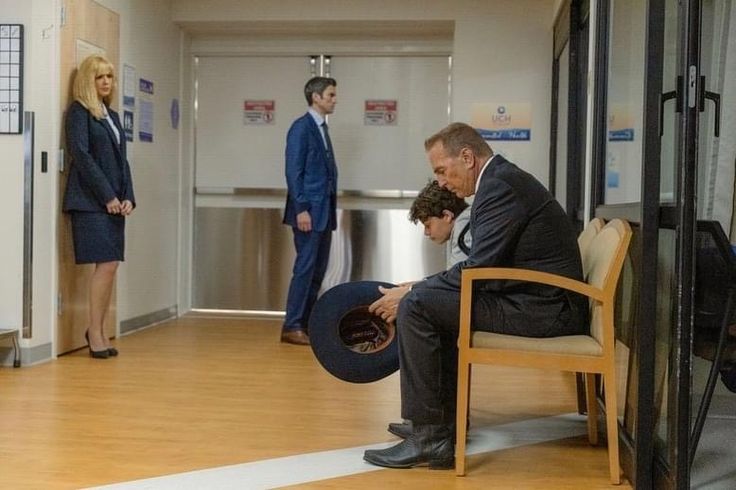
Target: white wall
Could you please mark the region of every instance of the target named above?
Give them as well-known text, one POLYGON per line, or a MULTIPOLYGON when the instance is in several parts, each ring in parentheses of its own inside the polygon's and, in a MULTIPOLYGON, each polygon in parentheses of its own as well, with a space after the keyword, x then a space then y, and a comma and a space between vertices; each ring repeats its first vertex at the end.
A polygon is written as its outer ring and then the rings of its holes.
MULTIPOLYGON (((167 309, 178 304, 178 240, 180 200, 180 132, 170 128, 169 109, 172 98, 181 98, 181 32, 171 21, 170 2, 137 0, 100 0, 102 5, 120 14, 121 26, 121 62, 136 66, 139 76, 155 81, 155 140, 152 144, 136 142, 130 145, 129 156, 133 170, 138 208, 128 224, 126 262, 120 271, 118 286, 118 320, 122 321, 167 309)), ((60 0, 36 0, 23 2, 0 0, 3 23, 22 23, 25 27, 24 80, 24 110, 35 112, 34 233, 33 266, 33 336, 20 342, 23 349, 40 348, 30 356, 35 360, 50 357, 56 330, 57 272, 56 233, 58 214, 58 154, 61 114, 59 107, 59 54, 58 37, 60 0), (40 173, 41 151, 48 152, 48 173, 40 173)), ((23 137, 18 135, 0 135, 0 208, 2 212, 0 223, 0 301, 0 327, 19 327, 22 321, 23 233, 23 137)), ((186 121, 187 103, 182 101, 182 120, 186 121)))
MULTIPOLYGON (((35 112, 35 129, 33 285, 33 337, 20 342, 23 348, 33 348, 46 345, 44 352, 50 353, 55 330, 56 260, 55 237, 56 233, 57 171, 58 111, 59 95, 52 81, 58 79, 57 45, 54 26, 55 0, 39 0, 20 2, 10 0, 0 0, 1 21, 5 23, 20 23, 24 25, 24 74, 23 95, 24 111, 35 112), (41 173, 41 151, 48 152, 48 173, 41 173)), ((0 167, 0 208, 2 215, 0 222, 0 309, 0 328, 16 328, 22 324, 23 228, 23 159, 23 135, 0 135, 0 153, 2 160, 0 167)))
MULTIPOLYGON (((0 165, 0 208, 4 211, 0 222, 0 234, 3 238, 0 242, 0 279, 0 328, 18 328, 22 321, 23 209, 23 135, 0 135, 0 153, 2 157, 0 165)), ((11 0, 0 0, 0 8, 3 23, 12 23, 29 24, 31 15, 31 4, 18 2, 11 0)), ((27 85, 27 77, 25 77, 24 90, 27 85)))
POLYGON ((246 2, 227 0, 204 2, 197 0, 178 0, 173 3, 173 20, 193 27, 202 21, 224 24, 242 22, 256 23, 261 21, 275 24, 290 22, 360 21, 369 22, 402 20, 423 21, 454 21, 452 120, 469 121, 473 104, 487 102, 530 102, 533 108, 532 137, 531 142, 500 142, 493 145, 495 150, 501 151, 546 184, 548 175, 549 123, 552 45, 552 26, 553 0, 500 0, 492 2, 479 2, 474 0, 376 1, 345 0, 340 2, 317 0, 306 2, 291 0, 276 2, 268 0, 253 0, 246 2))
MULTIPOLYGON (((120 74, 123 64, 133 65, 137 71, 137 76, 154 82, 154 143, 140 142, 136 134, 134 141, 128 144, 128 156, 132 171, 137 208, 127 222, 126 245, 126 260, 120 269, 117 292, 119 322, 156 312, 177 305, 179 197, 179 181, 180 175, 179 158, 181 129, 173 129, 170 120, 171 99, 178 98, 182 109, 180 89, 180 29, 171 22, 170 1, 124 0, 97 0, 100 4, 120 14, 120 74)), ((136 133, 139 127, 140 118, 136 107, 136 133)), ((183 113, 179 120, 183 120, 187 117, 183 113)))

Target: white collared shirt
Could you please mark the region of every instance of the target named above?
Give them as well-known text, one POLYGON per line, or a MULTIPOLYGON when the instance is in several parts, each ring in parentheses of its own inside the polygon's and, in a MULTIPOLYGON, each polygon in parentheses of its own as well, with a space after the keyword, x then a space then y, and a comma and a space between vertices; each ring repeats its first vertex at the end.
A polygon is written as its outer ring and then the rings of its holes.
POLYGON ((483 174, 490 165, 490 163, 497 155, 494 154, 488 159, 481 170, 480 174, 478 176, 477 180, 475 184, 475 192, 477 193, 479 188, 481 179, 483 174))
POLYGON ((317 125, 321 135, 326 149, 328 147, 327 142, 325 137, 323 123, 325 123, 325 118, 318 112, 309 106, 308 111, 317 125))
POLYGON ((112 130, 116 138, 117 144, 120 145, 120 135, 119 131, 111 117, 105 105, 103 104, 102 106, 105 119, 112 130))

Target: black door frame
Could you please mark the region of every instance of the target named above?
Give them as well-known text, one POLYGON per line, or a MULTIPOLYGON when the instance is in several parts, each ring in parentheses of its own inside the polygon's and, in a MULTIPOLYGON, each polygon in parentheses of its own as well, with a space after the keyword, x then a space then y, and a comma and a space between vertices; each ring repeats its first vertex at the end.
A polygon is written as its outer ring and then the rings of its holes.
POLYGON ((676 201, 673 216, 675 222, 663 222, 662 227, 677 229, 676 258, 676 289, 674 295, 674 327, 672 331, 672 346, 669 360, 671 371, 668 393, 675 402, 668 404, 668 461, 657 455, 654 460, 655 484, 683 490, 689 488, 690 478, 691 382, 695 255, 697 171, 698 156, 699 95, 705 88, 701 86, 700 68, 701 20, 701 0, 683 0, 678 7, 678 60, 676 72, 678 77, 676 104, 679 112, 676 169, 676 201))
MULTIPOLYGON (((676 205, 662 206, 660 201, 661 159, 661 134, 664 54, 665 0, 649 0, 647 4, 646 39, 643 121, 642 182, 640 204, 604 206, 607 125, 606 108, 610 0, 599 0, 597 16, 595 104, 593 118, 593 152, 591 206, 597 216, 606 218, 621 217, 628 219, 637 229, 639 237, 632 252, 638 256, 637 320, 632 352, 636 365, 636 423, 633 434, 621 430, 622 464, 626 475, 636 488, 689 488, 690 475, 689 456, 690 450, 692 322, 696 217, 696 178, 700 90, 704 90, 699 73, 701 14, 700 0, 684 0, 678 8, 678 64, 676 72, 681 77, 677 88, 676 109, 679 114, 676 159, 676 205), (655 427, 655 409, 654 398, 655 334, 657 318, 657 266, 659 233, 661 228, 677 230, 676 253, 676 281, 669 367, 670 371, 668 395, 673 402, 668 403, 668 457, 656 454, 653 442, 655 427)), ((665 110, 676 110, 671 105, 665 110)))
POLYGON ((645 60, 646 65, 644 89, 642 162, 655 162, 642 165, 640 203, 605 205, 606 156, 608 140, 607 101, 608 83, 611 1, 597 0, 595 18, 594 80, 592 118, 592 153, 589 205, 594 215, 605 219, 624 218, 630 222, 636 234, 629 254, 640 269, 639 274, 634 278, 637 309, 634 320, 638 326, 631 341, 630 354, 636 367, 633 383, 636 400, 633 408, 636 422, 631 433, 626 426, 619 424, 619 440, 621 451, 621 462, 624 474, 635 488, 652 489, 654 410, 654 359, 657 279, 656 268, 658 251, 660 163, 661 139, 659 132, 659 121, 662 80, 664 33, 664 0, 649 0, 647 8, 647 34, 645 60))
POLYGON ((588 37, 590 0, 569 0, 563 4, 554 27, 552 78, 551 128, 548 187, 554 196, 556 189, 558 165, 566 165, 566 185, 565 210, 578 231, 582 230, 584 220, 583 211, 585 182, 584 161, 585 163, 587 89, 586 84, 588 68, 588 37), (559 87, 559 59, 566 45, 569 45, 568 107, 564 108, 559 107, 558 93, 559 87), (558 115, 560 110, 567 111, 568 131, 565 137, 567 144, 567 162, 557 162, 558 115))

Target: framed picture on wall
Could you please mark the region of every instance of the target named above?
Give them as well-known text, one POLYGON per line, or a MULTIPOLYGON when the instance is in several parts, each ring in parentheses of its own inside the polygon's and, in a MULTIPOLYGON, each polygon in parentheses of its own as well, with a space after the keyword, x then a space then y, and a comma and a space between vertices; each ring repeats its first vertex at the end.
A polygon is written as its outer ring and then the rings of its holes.
POLYGON ((17 24, 0 24, 0 134, 20 134, 23 130, 22 123, 23 107, 22 103, 23 99, 23 25, 17 24))

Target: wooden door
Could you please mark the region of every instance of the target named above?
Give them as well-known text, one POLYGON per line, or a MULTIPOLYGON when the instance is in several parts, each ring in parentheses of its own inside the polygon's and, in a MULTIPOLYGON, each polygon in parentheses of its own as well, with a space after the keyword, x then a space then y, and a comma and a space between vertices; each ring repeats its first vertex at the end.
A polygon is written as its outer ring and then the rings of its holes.
MULTIPOLYGON (((61 43, 60 82, 62 119, 65 115, 67 108, 72 101, 72 81, 77 67, 84 57, 95 52, 102 52, 115 67, 117 77, 121 77, 121 68, 119 64, 119 15, 91 0, 63 0, 64 22, 61 28, 60 37, 61 43)), ((59 257, 59 315, 57 327, 57 355, 85 346, 84 333, 88 325, 88 282, 94 267, 93 265, 76 265, 74 259, 70 217, 61 212, 69 166, 73 164, 65 150, 65 165, 59 183, 59 201, 58 210, 60 214, 58 235, 59 257)), ((116 332, 116 293, 113 289, 110 309, 106 317, 104 328, 108 336, 113 337, 116 332)), ((62 128, 61 149, 66 147, 64 132, 62 128)), ((118 106, 117 96, 113 103, 113 108, 118 106)), ((118 79, 118 91, 122 88, 118 79)))

